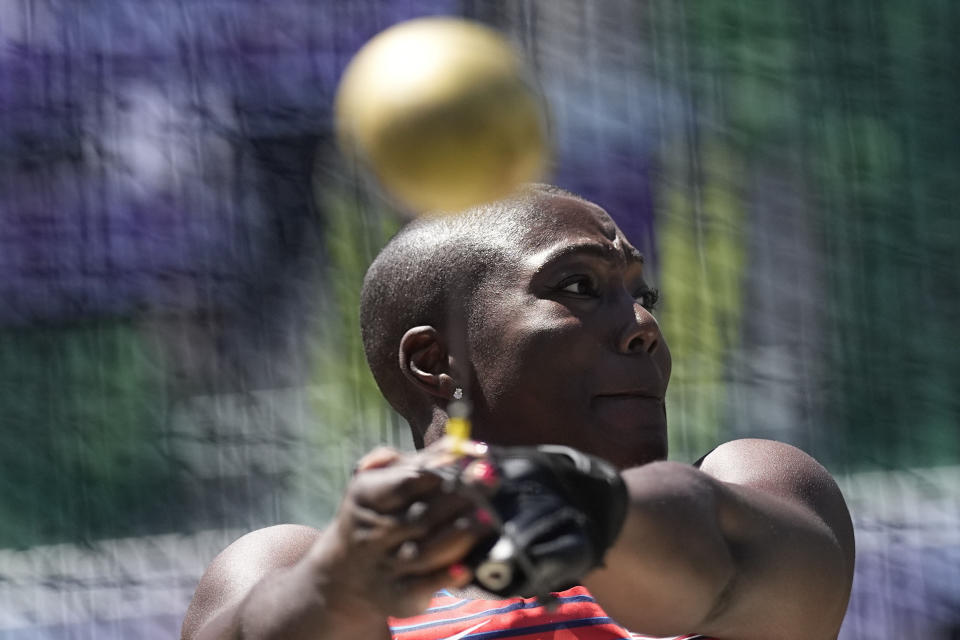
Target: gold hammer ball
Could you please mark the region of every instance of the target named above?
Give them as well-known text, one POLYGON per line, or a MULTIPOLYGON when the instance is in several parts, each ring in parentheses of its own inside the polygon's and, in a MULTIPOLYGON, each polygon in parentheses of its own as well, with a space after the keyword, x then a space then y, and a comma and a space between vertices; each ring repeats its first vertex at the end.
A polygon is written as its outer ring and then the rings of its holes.
POLYGON ((423 18, 401 23, 381 32, 366 44, 349 64, 338 89, 335 107, 338 138, 345 152, 368 167, 387 191, 416 213, 453 212, 506 196, 523 183, 541 179, 549 156, 543 98, 535 91, 519 55, 499 33, 479 24, 457 18, 423 18))

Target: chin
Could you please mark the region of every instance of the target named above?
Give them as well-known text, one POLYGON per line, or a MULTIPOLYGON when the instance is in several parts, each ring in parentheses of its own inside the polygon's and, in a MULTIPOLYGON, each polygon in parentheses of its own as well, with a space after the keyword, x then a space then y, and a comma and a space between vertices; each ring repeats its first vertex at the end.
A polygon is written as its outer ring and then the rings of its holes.
POLYGON ((637 466, 666 459, 668 450, 666 416, 662 401, 654 402, 644 399, 625 398, 596 403, 591 417, 594 427, 589 434, 590 440, 589 444, 590 452, 606 459, 621 469, 637 466))
POLYGON ((612 430, 602 434, 597 432, 595 441, 591 443, 590 452, 609 461, 621 470, 667 459, 668 450, 666 424, 656 424, 625 430, 612 430))
POLYGON ((667 456, 667 448, 664 443, 662 446, 657 446, 647 445, 630 449, 620 449, 614 452, 606 452, 606 456, 602 451, 594 454, 602 457, 615 466, 620 470, 641 466, 650 463, 665 460, 667 456))
POLYGON ((668 451, 666 442, 654 447, 649 447, 637 454, 627 467, 634 466, 639 466, 653 462, 666 460, 668 451))

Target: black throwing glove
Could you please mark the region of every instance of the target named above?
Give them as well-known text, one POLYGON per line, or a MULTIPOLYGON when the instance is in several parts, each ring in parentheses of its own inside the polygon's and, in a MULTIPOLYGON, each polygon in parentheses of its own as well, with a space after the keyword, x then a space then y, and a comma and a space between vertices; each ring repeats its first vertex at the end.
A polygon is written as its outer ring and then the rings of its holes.
MULTIPOLYGON (((603 460, 564 446, 545 445, 537 447, 491 447, 484 462, 492 467, 493 489, 487 500, 500 525, 498 533, 482 541, 469 555, 466 562, 474 571, 474 582, 485 590, 501 597, 534 596, 549 601, 549 593, 577 584, 591 569, 602 565, 604 555, 619 533, 626 515, 627 490, 616 469, 603 460)), ((463 473, 471 473, 469 464, 463 473)))

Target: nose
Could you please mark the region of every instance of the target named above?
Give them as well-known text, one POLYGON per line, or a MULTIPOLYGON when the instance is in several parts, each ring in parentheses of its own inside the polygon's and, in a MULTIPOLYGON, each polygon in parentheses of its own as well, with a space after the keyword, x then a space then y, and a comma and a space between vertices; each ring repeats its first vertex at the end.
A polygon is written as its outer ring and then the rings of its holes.
POLYGON ((660 348, 663 340, 658 323, 650 312, 639 303, 633 302, 633 318, 624 328, 620 337, 618 346, 621 353, 628 354, 645 352, 652 355, 660 348))

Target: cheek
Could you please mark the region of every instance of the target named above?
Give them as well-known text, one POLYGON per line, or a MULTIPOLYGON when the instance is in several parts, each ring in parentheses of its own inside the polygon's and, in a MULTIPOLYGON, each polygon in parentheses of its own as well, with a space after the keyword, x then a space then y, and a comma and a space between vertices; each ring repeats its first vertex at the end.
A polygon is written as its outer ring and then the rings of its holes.
POLYGON ((508 410, 515 414, 520 407, 511 405, 520 404, 526 407, 556 404, 569 405, 575 398, 573 391, 580 384, 586 371, 582 357, 578 356, 577 335, 581 325, 576 318, 550 313, 550 309, 536 307, 515 315, 496 330, 483 335, 477 346, 477 356, 474 361, 477 380, 492 410, 508 410))

